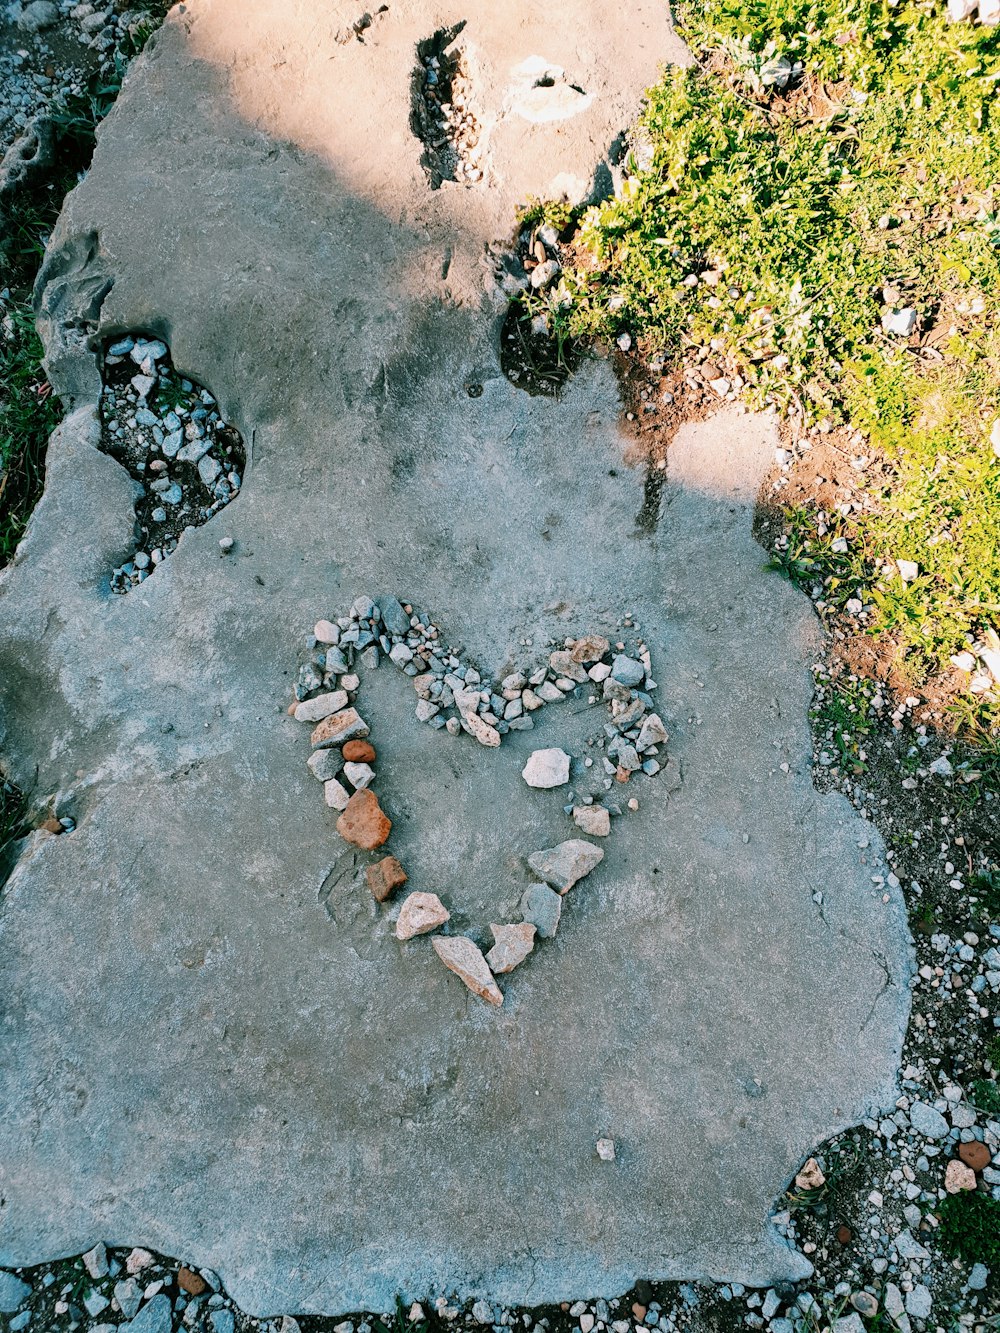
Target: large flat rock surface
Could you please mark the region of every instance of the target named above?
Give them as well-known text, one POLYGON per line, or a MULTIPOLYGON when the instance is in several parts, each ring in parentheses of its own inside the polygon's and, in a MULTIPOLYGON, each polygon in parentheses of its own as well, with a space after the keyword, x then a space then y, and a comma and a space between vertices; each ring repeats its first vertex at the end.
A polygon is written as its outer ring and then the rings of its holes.
MULTIPOLYGON (((30 843, 0 901, 0 1263, 23 1264, 105 1242, 146 1244, 218 1270, 239 1302, 257 1312, 346 1310, 443 1289, 529 1303, 620 1291, 639 1275, 769 1281, 809 1271, 767 1220, 796 1165, 822 1139, 890 1101, 908 1006, 909 950, 902 899, 886 887, 879 840, 842 799, 813 790, 808 710, 819 631, 807 601, 770 571, 750 532, 754 499, 776 444, 771 423, 727 410, 674 441, 659 526, 643 528, 644 472, 630 465, 610 368, 588 362, 557 401, 526 396, 500 374, 496 346, 503 301, 491 284, 488 245, 510 235, 515 204, 562 189, 585 191, 663 61, 686 58, 657 0, 506 6, 393 2, 358 42, 336 40, 353 9, 280 0, 204 0, 174 11, 102 128, 92 172, 68 200, 39 286, 50 375, 73 409, 51 445, 46 492, 15 564, 0 578, 0 725, 3 754, 22 783, 76 815, 76 832, 30 843), (360 894, 325 912, 317 897, 343 847, 307 767, 308 731, 286 714, 299 644, 316 619, 383 591, 415 601, 490 674, 543 660, 549 639, 595 631, 617 638, 626 611, 642 626, 682 782, 643 784, 639 810, 618 820, 603 863, 573 893, 558 935, 506 981, 503 1008, 487 1008, 440 966, 426 939, 399 947, 386 914, 360 894), (163 336, 179 368, 210 387, 251 452, 242 494, 127 597, 111 596, 107 578, 130 552, 133 483, 95 444, 99 340, 135 328, 163 336), (491 164, 484 184, 430 189, 409 124, 416 43, 459 21, 491 164), (524 119, 512 70, 534 54, 558 66, 590 99, 572 118, 524 119), (615 1162, 596 1156, 600 1137, 616 1141, 615 1162)), ((537 745, 579 746, 586 720, 562 704, 493 752, 416 724, 406 681, 383 668, 364 679, 359 700, 379 752, 378 789, 413 887, 439 891, 475 934, 509 914, 530 878, 522 857, 569 834, 559 794, 527 789, 519 770, 537 745)))

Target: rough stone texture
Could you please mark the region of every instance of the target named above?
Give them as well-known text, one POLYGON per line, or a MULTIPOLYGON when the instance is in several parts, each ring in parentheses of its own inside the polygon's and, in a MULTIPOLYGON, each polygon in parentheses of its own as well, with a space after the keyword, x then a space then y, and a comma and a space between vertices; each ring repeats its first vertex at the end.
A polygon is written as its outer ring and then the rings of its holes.
POLYGON ((555 936, 561 916, 562 904, 562 897, 546 884, 534 883, 526 889, 521 899, 519 906, 523 920, 534 925, 540 938, 549 939, 555 936))
POLYGON ((323 719, 311 734, 311 744, 315 747, 328 747, 341 745, 353 738, 367 736, 369 729, 367 723, 362 719, 355 708, 349 707, 323 719))
POLYGON ((0 1269, 0 1313, 11 1314, 18 1310, 31 1294, 31 1286, 14 1274, 0 1269))
POLYGON ((351 799, 351 794, 336 777, 324 781, 324 799, 327 806, 338 811, 345 811, 351 799))
POLYGON ((494 945, 486 955, 485 960, 493 974, 507 974, 525 960, 533 950, 536 927, 530 923, 503 924, 499 925, 491 923, 490 928, 495 940, 494 945))
POLYGON ((568 839, 553 847, 530 854, 527 858, 527 863, 537 876, 563 894, 567 893, 572 887, 589 874, 603 860, 605 853, 603 849, 583 839, 568 839))
MULTIPOLYGON (((0 1264, 15 1266, 108 1243, 146 1245, 218 1271, 238 1301, 258 1313, 393 1308, 395 1294, 445 1290, 530 1303, 621 1292, 640 1274, 779 1281, 809 1269, 767 1223, 769 1206, 819 1140, 892 1101, 911 970, 901 897, 870 882, 884 867, 879 841, 841 798, 813 790, 807 712, 819 633, 807 600, 771 572, 751 534, 752 503, 777 441, 768 423, 726 411, 674 441, 660 525, 640 528, 644 474, 628 465, 610 368, 588 363, 557 402, 520 394, 496 365, 501 303, 484 292, 483 245, 509 235, 516 203, 553 193, 557 173, 586 186, 664 59, 681 54, 659 0, 536 6, 394 3, 362 43, 334 40, 358 8, 293 0, 200 0, 174 13, 132 72, 54 235, 39 290, 49 377, 74 408, 49 447, 45 493, 14 566, 0 576, 0 746, 16 780, 79 821, 75 833, 30 841, 0 904, 0 1197, 0 1264), (509 978, 501 1010, 470 1001, 424 944, 400 949, 365 884, 339 871, 340 844, 308 768, 309 730, 287 715, 293 642, 316 622, 381 589, 414 600, 496 676, 524 665, 521 645, 599 632, 615 641, 621 612, 635 611, 650 649, 679 790, 657 778, 596 871, 568 897, 558 935, 509 978), (243 492, 127 598, 108 594, 109 571, 130 552, 135 486, 95 444, 98 371, 86 337, 132 328, 165 338, 178 368, 208 385, 248 443, 243 492), (491 156, 489 187, 429 190, 408 128, 415 43, 462 19, 491 156), (594 101, 570 121, 537 124, 501 115, 512 69, 533 53, 557 63, 594 101), (595 1155, 601 1135, 620 1145, 613 1167, 595 1155)), ((380 791, 411 883, 446 889, 463 932, 514 918, 528 879, 522 857, 566 837, 567 817, 519 779, 528 753, 546 743, 580 754, 595 715, 555 704, 493 751, 417 724, 408 679, 383 668, 365 673, 360 696, 380 753, 380 791)))
POLYGON ((589 836, 607 837, 610 833, 611 827, 610 813, 607 809, 599 805, 573 807, 573 822, 585 833, 589 836))
POLYGON ((954 1159, 948 1163, 945 1174, 945 1188, 948 1193, 955 1194, 963 1191, 976 1189, 976 1173, 967 1165, 958 1159, 954 1159))
POLYGON ((337 690, 332 692, 321 694, 311 699, 303 701, 296 706, 294 716, 297 721, 304 722, 319 722, 346 708, 348 701, 348 696, 345 690, 337 690))
POLYGON ((417 891, 409 895, 403 903, 396 923, 395 934, 397 939, 404 941, 429 932, 446 923, 450 918, 450 914, 436 894, 427 892, 417 891))
POLYGON ((464 936, 451 937, 435 937, 432 942, 435 951, 446 967, 458 976, 471 992, 492 1006, 500 1006, 503 1002, 503 995, 496 983, 482 953, 472 940, 464 936))
POLYGON ((381 903, 387 901, 394 891, 407 881, 407 876, 396 856, 388 855, 372 866, 367 867, 366 876, 369 888, 375 900, 381 903))
POLYGON ((382 810, 377 796, 371 790, 363 789, 352 795, 337 822, 337 831, 345 841, 366 850, 372 850, 384 844, 390 835, 392 824, 390 819, 382 810))
POLYGON ((367 740, 350 740, 343 747, 342 753, 345 761, 367 764, 374 764, 376 760, 376 752, 373 746, 367 740))
POLYGON ((549 789, 563 785, 568 782, 570 769, 570 756, 557 747, 535 750, 529 757, 522 771, 522 777, 529 787, 537 789, 549 789))

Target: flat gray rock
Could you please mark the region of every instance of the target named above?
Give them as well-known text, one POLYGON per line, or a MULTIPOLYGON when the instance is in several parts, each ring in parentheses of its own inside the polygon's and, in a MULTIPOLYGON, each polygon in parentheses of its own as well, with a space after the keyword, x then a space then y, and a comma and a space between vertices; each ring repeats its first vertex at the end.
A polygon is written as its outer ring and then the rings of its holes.
POLYGON ((0 1269, 0 1313, 12 1314, 18 1310, 31 1294, 32 1287, 14 1274, 0 1269))
MULTIPOLYGON (((256 0, 203 0, 173 13, 133 72, 54 234, 39 289, 49 377, 73 409, 49 447, 45 493, 14 565, 0 577, 0 747, 17 780, 78 822, 75 833, 29 840, 0 904, 0 983, 5 1007, 0 1068, 0 1264, 15 1266, 108 1244, 150 1246, 217 1271, 240 1304, 258 1314, 379 1309, 438 1290, 529 1303, 621 1292, 639 1275, 777 1283, 810 1268, 767 1221, 773 1201, 817 1142, 892 1101, 912 967, 901 896, 871 880, 885 871, 880 842, 843 799, 814 791, 807 715, 820 633, 807 600, 769 571, 750 531, 754 500, 777 443, 772 424, 727 410, 674 441, 660 523, 640 523, 645 481, 618 429, 618 389, 607 364, 587 363, 557 401, 525 396, 500 374, 496 347, 505 306, 491 275, 519 202, 608 183, 608 150, 665 60, 686 58, 659 1, 552 0, 542 8, 401 1, 375 17, 363 40, 336 41, 358 9, 256 0), (566 899, 558 933, 504 980, 504 1005, 486 1006, 445 971, 427 938, 401 948, 340 839, 309 767, 309 728, 287 715, 301 637, 363 595, 412 599, 494 681, 544 661, 551 642, 595 632, 617 643, 628 610, 649 647, 673 774, 631 780, 640 808, 618 818, 603 861, 566 899), (131 330, 162 339, 180 370, 207 386, 246 439, 248 461, 241 495, 124 598, 109 594, 109 572, 130 555, 135 486, 97 445, 98 339, 131 330), (482 183, 431 188, 409 127, 417 44, 466 18, 461 41, 489 157, 482 183), (562 83, 525 85, 528 58, 560 68, 562 83), (599 1137, 614 1139, 614 1163, 594 1154, 599 1137)), ((409 679, 383 667, 364 673, 358 703, 379 755, 376 788, 412 889, 443 894, 454 930, 488 946, 490 922, 518 920, 528 854, 574 832, 558 793, 532 792, 519 777, 530 752, 546 745, 583 755, 596 714, 556 702, 494 748, 417 723, 409 679)))

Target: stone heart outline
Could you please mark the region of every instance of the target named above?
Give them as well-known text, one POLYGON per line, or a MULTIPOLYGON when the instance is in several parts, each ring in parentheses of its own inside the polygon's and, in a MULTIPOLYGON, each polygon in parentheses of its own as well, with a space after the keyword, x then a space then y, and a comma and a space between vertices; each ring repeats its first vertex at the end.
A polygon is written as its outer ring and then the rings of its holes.
MULTIPOLYGON (((346 616, 317 622, 305 645, 311 658, 300 666, 291 713, 298 720, 312 724, 310 770, 323 785, 326 804, 341 811, 336 830, 347 843, 369 854, 385 845, 393 828, 372 788, 377 776, 369 726, 354 705, 361 682, 356 667, 377 668, 381 654, 414 682, 417 720, 457 737, 464 731, 486 748, 498 748, 508 731, 534 729, 533 713, 569 698, 585 699, 589 707, 606 703, 610 720, 585 744, 603 753, 603 792, 629 781, 635 772, 654 778, 662 769, 658 756, 669 738, 650 695, 656 688, 647 646, 639 639, 635 657, 627 652, 625 638, 614 644, 598 633, 571 638, 549 653, 547 665, 507 674, 496 689, 460 652, 444 644, 439 626, 413 605, 387 595, 356 598, 346 616)), ((495 976, 510 973, 533 952, 535 939, 555 936, 565 894, 603 860, 603 847, 576 836, 524 858, 539 878, 521 896, 521 923, 491 924, 495 944, 485 955, 468 935, 435 935, 431 942, 441 961, 478 997, 498 1007, 504 999, 495 976)), ((411 890, 396 918, 395 935, 401 942, 439 930, 451 917, 437 894, 411 890)), ((533 751, 521 773, 530 787, 550 791, 567 785, 574 760, 558 746, 533 751)), ((592 792, 576 804, 572 790, 564 809, 580 830, 600 839, 611 835, 611 816, 623 814, 619 805, 596 804, 592 792)), ((391 854, 364 866, 367 885, 377 903, 384 903, 409 879, 397 858, 391 854)), ((578 779, 594 770, 595 756, 585 756, 576 766, 578 779)), ((630 798, 627 809, 638 809, 638 800, 630 798)), ((638 633, 627 616, 623 626, 638 633)))

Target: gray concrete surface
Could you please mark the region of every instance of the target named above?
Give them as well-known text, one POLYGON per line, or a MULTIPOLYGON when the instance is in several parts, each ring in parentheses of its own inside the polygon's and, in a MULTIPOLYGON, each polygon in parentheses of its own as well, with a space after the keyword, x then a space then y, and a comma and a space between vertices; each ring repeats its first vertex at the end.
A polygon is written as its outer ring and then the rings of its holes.
MULTIPOLYGON (((102 128, 92 172, 66 203, 39 288, 51 377, 74 409, 51 443, 46 491, 15 564, 0 579, 0 746, 16 777, 80 821, 75 834, 33 842, 5 888, 0 909, 0 1264, 20 1264, 109 1242, 149 1245, 219 1271, 236 1299, 254 1312, 346 1310, 445 1289, 528 1303, 621 1291, 635 1278, 706 1275, 754 1283, 803 1275, 810 1266, 767 1224, 771 1203, 815 1143, 890 1099, 908 1004, 909 947, 900 895, 877 888, 879 841, 842 799, 813 791, 807 711, 819 632, 807 601, 765 568, 750 531, 753 500, 776 443, 769 423, 725 412, 677 438, 659 529, 637 532, 644 477, 626 458, 610 369, 590 362, 558 403, 520 394, 497 369, 498 295, 490 287, 486 248, 509 232, 513 205, 572 177, 583 191, 663 60, 684 57, 659 3, 551 3, 537 10, 400 2, 358 43, 335 42, 348 9, 264 0, 207 0, 171 17, 102 128), (286 716, 297 636, 365 591, 411 596, 489 669, 522 662, 521 639, 613 629, 623 610, 635 614, 650 645, 683 787, 655 785, 573 897, 557 936, 508 981, 503 1009, 486 1008, 440 967, 426 939, 401 948, 363 894, 325 916, 316 895, 341 847, 305 763, 308 731, 286 716), (132 483, 95 445, 96 336, 140 327, 167 338, 178 366, 208 385, 253 452, 242 496, 126 599, 109 595, 108 573, 130 550, 132 483), (488 188, 428 190, 407 125, 415 42, 462 17, 492 161, 488 188), (531 54, 559 63, 593 100, 573 120, 530 122, 505 109, 511 70, 531 54), (599 1137, 615 1139, 617 1161, 597 1159, 599 1137)), ((413 886, 442 891, 460 923, 479 930, 517 901, 530 879, 521 856, 569 834, 557 800, 517 776, 535 744, 571 745, 589 720, 548 708, 541 726, 489 752, 418 726, 401 677, 381 671, 365 679, 361 700, 381 756, 378 785, 413 886)))

